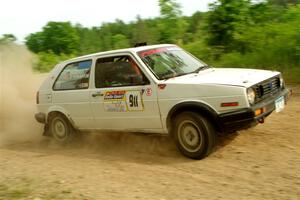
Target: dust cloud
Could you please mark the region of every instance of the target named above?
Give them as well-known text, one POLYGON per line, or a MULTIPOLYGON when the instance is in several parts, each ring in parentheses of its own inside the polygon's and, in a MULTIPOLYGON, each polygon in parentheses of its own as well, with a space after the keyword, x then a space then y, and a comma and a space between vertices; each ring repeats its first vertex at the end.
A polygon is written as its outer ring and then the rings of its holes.
MULTIPOLYGON (((55 143, 42 136, 43 126, 35 121, 34 116, 36 112, 36 92, 47 74, 40 74, 32 72, 31 68, 34 61, 34 55, 23 46, 12 44, 0 45, 0 145, 15 145, 20 146, 28 144, 32 147, 34 146, 38 147, 42 144, 43 147, 57 147, 55 143)), ((75 148, 88 150, 99 152, 121 152, 127 153, 148 151, 159 153, 166 151, 166 149, 175 150, 173 143, 170 143, 170 138, 157 135, 150 135, 138 134, 116 133, 111 134, 103 133, 91 133, 85 134, 73 143, 68 145, 75 148)))
POLYGON ((34 114, 36 112, 35 99, 36 92, 44 77, 44 75, 36 74, 32 72, 31 67, 34 60, 33 54, 27 50, 25 46, 13 44, 4 44, 0 46, 0 145, 9 144, 12 142, 23 142, 41 137, 42 130, 42 126, 35 121, 34 114))

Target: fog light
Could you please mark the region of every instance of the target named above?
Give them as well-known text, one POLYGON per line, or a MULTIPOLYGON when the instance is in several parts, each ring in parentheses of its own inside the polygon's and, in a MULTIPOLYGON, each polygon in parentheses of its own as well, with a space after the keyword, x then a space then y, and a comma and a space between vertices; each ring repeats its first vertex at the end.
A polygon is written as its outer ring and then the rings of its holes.
POLYGON ((257 116, 263 114, 266 110, 266 108, 258 108, 260 109, 256 109, 255 112, 255 116, 257 116))
POLYGON ((257 116, 261 114, 262 114, 262 110, 261 109, 257 109, 256 111, 255 109, 255 116, 257 116))

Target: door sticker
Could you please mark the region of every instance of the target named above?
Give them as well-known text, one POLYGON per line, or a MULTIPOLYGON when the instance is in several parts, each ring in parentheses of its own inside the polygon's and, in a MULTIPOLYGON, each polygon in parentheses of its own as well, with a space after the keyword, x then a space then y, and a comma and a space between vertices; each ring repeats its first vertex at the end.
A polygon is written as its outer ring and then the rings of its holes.
POLYGON ((120 100, 124 99, 124 98, 126 91, 108 91, 105 93, 104 100, 120 100))
POLYGON ((126 112, 127 110, 125 99, 125 95, 126 91, 106 91, 104 97, 104 110, 110 112, 126 112))
POLYGON ((151 88, 147 88, 146 90, 146 94, 147 96, 151 96, 152 94, 152 89, 151 88))
POLYGON ((121 91, 106 91, 104 97, 104 110, 110 112, 119 112, 138 111, 143 111, 144 109, 143 99, 142 98, 141 91, 127 91, 123 90, 121 91))
POLYGON ((144 107, 142 99, 142 96, 140 91, 127 91, 126 94, 126 102, 128 111, 143 111, 144 107))

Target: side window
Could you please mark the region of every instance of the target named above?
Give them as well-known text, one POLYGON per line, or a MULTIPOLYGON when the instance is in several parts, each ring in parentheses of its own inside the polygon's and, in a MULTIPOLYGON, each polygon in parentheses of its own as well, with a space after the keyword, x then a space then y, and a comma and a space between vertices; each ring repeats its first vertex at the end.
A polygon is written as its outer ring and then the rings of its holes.
POLYGON ((96 88, 112 87, 131 86, 141 85, 145 85, 150 83, 148 79, 144 75, 139 68, 135 61, 129 56, 117 56, 113 57, 99 58, 96 63, 95 74, 95 84, 96 88))
POLYGON ((56 90, 68 90, 81 89, 85 89, 89 87, 89 80, 90 70, 92 63, 91 59, 87 61, 84 61, 72 63, 67 65, 63 70, 57 79, 54 85, 53 89, 56 90))

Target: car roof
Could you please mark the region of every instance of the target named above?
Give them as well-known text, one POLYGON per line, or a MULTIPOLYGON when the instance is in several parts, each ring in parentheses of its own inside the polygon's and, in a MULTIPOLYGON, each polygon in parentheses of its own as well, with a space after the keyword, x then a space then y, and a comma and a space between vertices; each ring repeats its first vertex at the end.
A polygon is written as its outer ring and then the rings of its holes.
POLYGON ((147 50, 150 49, 163 47, 170 46, 176 46, 173 44, 159 44, 157 45, 152 45, 142 46, 130 48, 121 49, 108 51, 100 52, 86 55, 78 57, 73 58, 62 62, 62 63, 74 61, 81 60, 86 58, 87 59, 96 56, 106 55, 109 54, 113 54, 127 52, 132 52, 134 53, 147 50))

